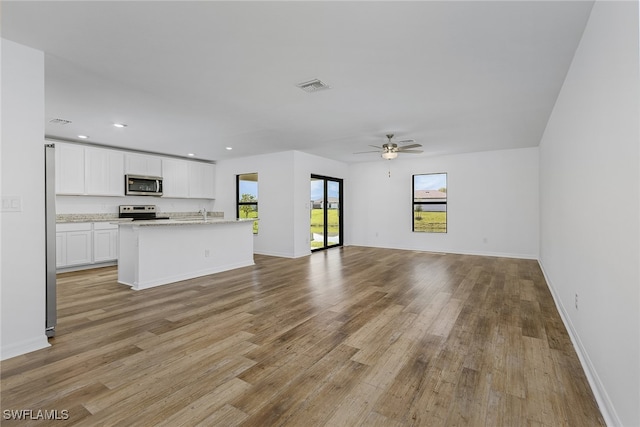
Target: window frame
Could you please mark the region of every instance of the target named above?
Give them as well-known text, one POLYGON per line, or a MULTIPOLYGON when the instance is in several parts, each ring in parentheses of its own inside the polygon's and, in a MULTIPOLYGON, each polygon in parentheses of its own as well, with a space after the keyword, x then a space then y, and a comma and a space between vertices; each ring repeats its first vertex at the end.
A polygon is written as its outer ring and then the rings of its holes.
MULTIPOLYGON (((342 247, 344 244, 344 212, 343 208, 344 186, 344 179, 340 178, 336 178, 315 174, 311 174, 309 178, 323 181, 323 226, 324 228, 323 233, 324 247, 309 248, 311 252, 321 251, 337 247, 342 247), (328 229, 327 225, 329 224, 328 217, 329 209, 327 208, 329 196, 328 195, 328 188, 329 182, 337 183, 339 188, 338 201, 338 224, 339 242, 338 244, 328 245, 328 229)), ((310 216, 313 209, 312 202, 311 200, 310 211, 310 216)))
MULTIPOLYGON (((245 173, 236 175, 236 218, 241 219, 240 215, 241 207, 247 205, 251 206, 255 206, 255 212, 258 213, 259 211, 259 205, 258 200, 254 201, 246 202, 241 202, 240 185, 241 177, 248 175, 256 175, 256 185, 258 182, 258 173, 256 172, 254 173, 245 173)), ((257 221, 254 221, 253 234, 258 234, 258 230, 257 221)))
POLYGON ((438 172, 434 173, 412 174, 412 191, 411 195, 412 199, 411 211, 412 215, 412 232, 423 233, 447 234, 449 230, 448 229, 448 191, 445 191, 446 196, 444 201, 440 199, 432 201, 416 201, 415 195, 416 191, 416 176, 437 175, 445 175, 445 189, 448 190, 448 172, 438 172), (444 210, 423 210, 420 212, 444 212, 445 214, 444 231, 416 230, 416 217, 415 219, 416 206, 433 206, 435 205, 441 206, 444 205, 444 210))

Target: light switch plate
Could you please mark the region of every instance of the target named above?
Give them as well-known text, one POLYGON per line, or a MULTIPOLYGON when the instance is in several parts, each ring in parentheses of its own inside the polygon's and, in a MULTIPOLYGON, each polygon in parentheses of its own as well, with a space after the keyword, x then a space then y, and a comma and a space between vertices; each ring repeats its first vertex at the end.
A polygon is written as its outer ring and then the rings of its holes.
POLYGON ((2 212, 22 212, 22 201, 20 196, 2 196, 2 212))

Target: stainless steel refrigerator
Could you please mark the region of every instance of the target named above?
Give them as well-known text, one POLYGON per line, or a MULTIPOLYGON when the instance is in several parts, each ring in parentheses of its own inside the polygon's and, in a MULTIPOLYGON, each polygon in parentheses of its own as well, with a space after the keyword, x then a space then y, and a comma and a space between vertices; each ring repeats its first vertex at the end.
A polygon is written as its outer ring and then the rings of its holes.
POLYGON ((57 321, 56 292, 56 235, 55 180, 55 144, 45 144, 45 219, 46 241, 46 321, 45 330, 47 338, 55 336, 55 329, 57 321))

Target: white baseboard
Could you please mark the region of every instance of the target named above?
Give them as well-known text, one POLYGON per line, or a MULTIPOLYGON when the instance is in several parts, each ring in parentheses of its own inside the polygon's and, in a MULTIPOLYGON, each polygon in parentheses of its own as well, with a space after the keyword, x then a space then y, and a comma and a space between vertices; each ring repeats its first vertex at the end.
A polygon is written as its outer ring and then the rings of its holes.
POLYGON ((45 348, 50 346, 43 328, 43 332, 41 336, 36 337, 16 343, 10 344, 2 347, 0 351, 0 360, 4 360, 27 353, 45 348))
POLYGON ((207 275, 214 274, 240 268, 254 265, 253 259, 249 260, 241 261, 235 263, 223 265, 186 273, 163 277, 152 280, 132 284, 124 281, 118 280, 118 283, 130 286, 136 291, 169 284, 177 282, 207 275))
POLYGON ((364 244, 352 244, 348 246, 373 247, 371 248, 390 249, 403 250, 430 253, 435 253, 463 255, 483 256, 507 258, 520 259, 525 259, 538 260, 538 254, 519 254, 498 252, 482 251, 449 250, 433 250, 421 248, 416 248, 400 246, 380 245, 380 246, 364 244))
POLYGON ((286 252, 262 251, 258 251, 254 250, 254 254, 261 255, 278 257, 285 258, 296 258, 295 254, 286 252))
POLYGON ((62 273, 78 271, 92 269, 100 268, 110 266, 116 266, 118 261, 108 261, 92 264, 86 264, 74 266, 59 268, 56 271, 57 274, 62 273))
POLYGON ((546 273, 541 260, 537 260, 541 269, 556 306, 580 361, 601 413, 607 425, 612 427, 623 425, 619 418, 602 382, 599 377, 595 368, 589 357, 589 356, 573 326, 571 318, 556 292, 553 284, 550 278, 546 273))

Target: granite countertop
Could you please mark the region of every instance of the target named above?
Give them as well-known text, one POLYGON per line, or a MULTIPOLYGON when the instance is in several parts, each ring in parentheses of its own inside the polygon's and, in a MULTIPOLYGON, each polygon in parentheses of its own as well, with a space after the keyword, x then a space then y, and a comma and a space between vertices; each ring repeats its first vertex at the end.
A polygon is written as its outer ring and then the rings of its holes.
POLYGON ((93 222, 106 222, 123 221, 128 219, 120 219, 117 214, 104 213, 102 214, 56 214, 56 223, 70 223, 93 222))
MULTIPOLYGON (((119 218, 118 214, 108 213, 91 213, 87 214, 56 214, 56 223, 74 223, 101 222, 125 223, 133 221, 129 218, 119 218)), ((202 214, 195 212, 160 212, 158 216, 169 216, 171 220, 179 220, 198 219, 202 220, 202 214)), ((225 216, 223 212, 207 212, 208 221, 221 219, 225 216)), ((164 220, 154 220, 148 222, 162 221, 164 220)))
POLYGON ((202 218, 185 218, 177 219, 155 220, 143 220, 123 222, 117 222, 118 225, 123 226, 173 226, 196 225, 209 225, 224 224, 244 222, 252 222, 258 219, 257 218, 245 219, 234 219, 214 218, 216 217, 205 220, 202 218))

